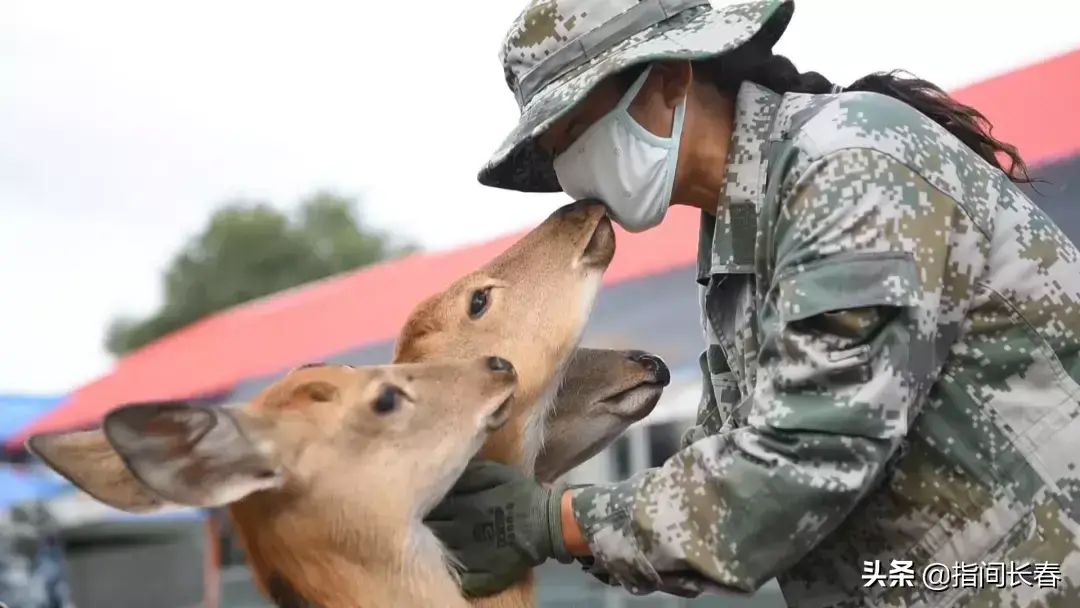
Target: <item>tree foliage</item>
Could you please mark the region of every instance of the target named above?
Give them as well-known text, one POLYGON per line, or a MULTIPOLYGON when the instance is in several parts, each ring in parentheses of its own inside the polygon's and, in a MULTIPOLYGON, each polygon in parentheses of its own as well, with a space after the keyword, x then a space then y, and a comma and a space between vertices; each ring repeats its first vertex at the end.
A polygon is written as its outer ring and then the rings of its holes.
POLYGON ((330 192, 320 192, 302 201, 294 214, 286 214, 266 203, 238 200, 224 205, 212 215, 203 231, 189 240, 175 256, 162 277, 163 305, 147 318, 118 317, 112 321, 106 332, 105 346, 114 356, 127 353, 215 312, 283 290, 411 252, 416 247, 395 240, 391 235, 365 225, 357 209, 356 201, 330 192))

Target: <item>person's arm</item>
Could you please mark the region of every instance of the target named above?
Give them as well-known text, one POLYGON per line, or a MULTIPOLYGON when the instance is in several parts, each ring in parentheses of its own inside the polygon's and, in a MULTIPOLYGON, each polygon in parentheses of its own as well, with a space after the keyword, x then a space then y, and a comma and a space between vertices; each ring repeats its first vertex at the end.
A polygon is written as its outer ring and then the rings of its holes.
POLYGON ((906 434, 940 368, 939 326, 958 326, 967 311, 976 275, 982 269, 986 243, 955 201, 889 155, 865 149, 847 149, 809 163, 783 184, 781 208, 762 210, 779 214, 771 240, 775 272, 759 317, 758 371, 747 425, 732 432, 700 439, 659 466, 624 481, 570 490, 570 514, 564 513, 564 539, 579 529, 595 562, 591 568, 638 594, 657 590, 691 595, 709 588, 751 592, 794 564, 837 527, 879 480, 884 466, 906 434))
POLYGON ((568 554, 576 558, 591 556, 591 550, 574 513, 572 500, 573 494, 572 490, 563 491, 560 501, 560 516, 562 527, 562 538, 568 554))

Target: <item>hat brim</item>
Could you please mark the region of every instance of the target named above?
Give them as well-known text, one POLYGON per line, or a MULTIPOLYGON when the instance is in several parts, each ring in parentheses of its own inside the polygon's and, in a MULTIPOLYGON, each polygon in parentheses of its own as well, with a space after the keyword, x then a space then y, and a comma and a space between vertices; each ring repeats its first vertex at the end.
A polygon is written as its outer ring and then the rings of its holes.
POLYGON ((697 60, 717 56, 740 46, 758 34, 769 37, 768 44, 773 45, 786 28, 794 9, 794 0, 777 0, 769 3, 741 3, 718 8, 704 7, 686 10, 625 40, 542 89, 524 106, 518 123, 479 173, 478 180, 486 186, 525 192, 548 193, 561 191, 553 166, 553 159, 537 145, 536 138, 590 93, 592 89, 608 76, 636 64, 665 59, 697 60))

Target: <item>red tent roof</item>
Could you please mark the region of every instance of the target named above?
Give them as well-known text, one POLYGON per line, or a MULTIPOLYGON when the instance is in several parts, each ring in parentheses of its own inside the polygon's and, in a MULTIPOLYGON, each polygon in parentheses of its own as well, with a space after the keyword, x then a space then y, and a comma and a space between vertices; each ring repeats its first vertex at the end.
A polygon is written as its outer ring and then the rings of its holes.
POLYGON ((1016 146, 1028 164, 1034 166, 1067 157, 1080 150, 1080 122, 1075 119, 1076 110, 1080 107, 1080 87, 1076 86, 1077 76, 1080 72, 1080 48, 1069 52, 966 87, 951 93, 958 100, 981 111, 993 123, 993 135, 1016 146))
MULTIPOLYGON (((122 358, 111 373, 76 390, 64 404, 15 435, 11 441, 21 441, 31 433, 90 425, 111 408, 124 402, 187 397, 225 390, 244 378, 270 373, 301 361, 316 359, 362 344, 392 339, 416 302, 501 253, 522 235, 518 232, 483 244, 445 253, 419 254, 310 284, 213 315, 122 358)), ((995 125, 995 135, 1018 146, 1027 161, 1033 165, 1068 156, 1080 148, 1080 121, 1072 120, 1072 114, 1080 105, 1080 88, 1061 85, 1080 73, 1079 50, 955 91, 956 98, 981 110, 995 125)), ((635 236, 620 231, 618 254, 605 278, 606 285, 692 264, 695 254, 697 213, 677 207, 659 228, 635 236)))

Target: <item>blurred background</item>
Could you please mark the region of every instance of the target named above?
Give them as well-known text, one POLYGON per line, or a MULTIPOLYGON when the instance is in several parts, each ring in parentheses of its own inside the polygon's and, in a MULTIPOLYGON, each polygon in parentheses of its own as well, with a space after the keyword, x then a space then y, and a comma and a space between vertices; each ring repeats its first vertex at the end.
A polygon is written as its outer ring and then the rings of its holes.
MULTIPOLYGON (((474 175, 516 120, 517 109, 500 73, 496 49, 521 2, 260 2, 245 0, 151 3, 132 0, 7 0, 0 9, 0 433, 0 598, 15 608, 251 608, 269 606, 252 587, 240 548, 222 513, 182 510, 134 517, 101 506, 31 460, 21 445, 28 433, 89 428, 117 403, 183 397, 221 404, 242 401, 299 361, 387 362, 395 333, 414 303, 487 260, 568 199, 562 195, 527 195, 482 188, 474 175)), ((1042 181, 1030 195, 1076 240, 1080 235, 1080 35, 1080 6, 1042 0, 1019 3, 819 0, 803 2, 777 50, 842 85, 870 72, 900 68, 937 83, 989 116, 997 136, 1016 145, 1042 181)), ((666 460, 693 419, 700 391, 695 358, 702 348, 693 269, 697 215, 676 209, 660 228, 641 235, 619 234, 619 249, 585 338, 586 346, 645 349, 663 356, 675 378, 654 413, 601 454, 571 473, 569 481, 615 480, 666 460)), ((600 585, 571 566, 541 568, 539 606, 783 607, 774 583, 751 598, 638 598, 600 585)))

